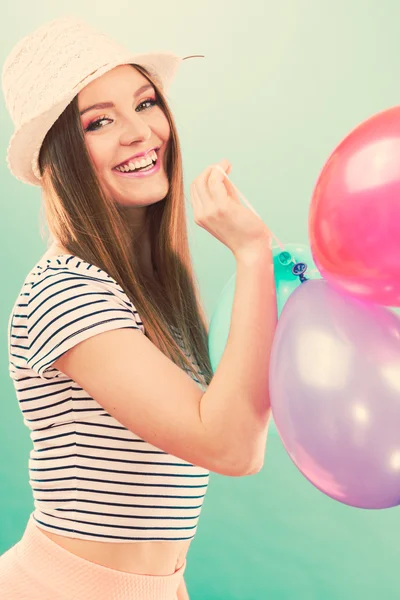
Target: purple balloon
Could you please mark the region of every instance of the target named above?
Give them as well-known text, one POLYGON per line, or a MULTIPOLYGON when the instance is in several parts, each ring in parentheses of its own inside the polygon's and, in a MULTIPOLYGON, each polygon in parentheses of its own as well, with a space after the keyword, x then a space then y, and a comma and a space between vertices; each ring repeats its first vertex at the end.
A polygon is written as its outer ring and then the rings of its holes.
POLYGON ((273 418, 284 447, 299 470, 314 486, 335 500, 351 506, 369 509, 382 509, 400 505, 400 318, 391 310, 381 306, 366 303, 337 291, 324 280, 309 280, 300 285, 289 298, 279 319, 272 349, 270 368, 270 394, 273 418))

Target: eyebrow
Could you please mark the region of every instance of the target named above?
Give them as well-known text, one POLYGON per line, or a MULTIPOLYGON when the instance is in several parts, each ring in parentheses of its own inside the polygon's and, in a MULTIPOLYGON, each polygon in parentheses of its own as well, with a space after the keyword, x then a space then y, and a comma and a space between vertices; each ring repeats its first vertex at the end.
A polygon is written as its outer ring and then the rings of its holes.
MULTIPOLYGON (((111 102, 103 102, 101 103, 97 103, 86 108, 79 112, 81 116, 87 112, 94 109, 99 109, 112 108, 116 106, 111 102)), ((153 85, 149 84, 144 85, 138 89, 134 95, 135 98, 143 92, 149 89, 154 89, 153 85)))

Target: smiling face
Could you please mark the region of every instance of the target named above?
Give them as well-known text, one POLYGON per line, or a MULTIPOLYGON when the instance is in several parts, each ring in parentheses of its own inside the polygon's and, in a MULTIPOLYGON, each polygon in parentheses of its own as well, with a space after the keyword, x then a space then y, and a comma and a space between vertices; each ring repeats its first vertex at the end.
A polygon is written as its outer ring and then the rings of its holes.
MULTIPOLYGON (((165 198, 169 188, 169 183, 164 164, 165 153, 170 134, 169 123, 157 100, 154 88, 145 77, 130 65, 123 65, 114 68, 90 83, 78 93, 78 106, 85 139, 85 143, 101 185, 107 196, 119 204, 131 208, 138 222, 142 222, 146 207, 165 198), (115 168, 137 154, 145 152, 158 147, 156 165, 147 175, 145 171, 133 173, 122 172, 115 168), (103 106, 89 108, 101 103, 103 106)), ((149 163, 149 157, 155 159, 154 151, 143 157, 149 163)), ((132 159, 130 163, 138 166, 137 159, 132 159)))

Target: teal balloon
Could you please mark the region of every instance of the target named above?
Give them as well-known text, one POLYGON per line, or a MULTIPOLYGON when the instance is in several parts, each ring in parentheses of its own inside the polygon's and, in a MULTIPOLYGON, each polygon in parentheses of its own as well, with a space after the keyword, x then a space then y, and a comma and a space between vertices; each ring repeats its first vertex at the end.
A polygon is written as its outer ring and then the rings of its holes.
MULTIPOLYGON (((290 296, 302 283, 301 278, 311 279, 323 279, 315 264, 309 246, 302 244, 291 243, 289 244, 284 244, 284 249, 277 247, 273 247, 273 257, 276 291, 278 318, 280 317, 283 308, 290 296), (307 269, 300 275, 296 275, 293 271, 296 265, 304 265, 307 269)), ((304 267, 298 266, 295 271, 303 271, 304 267)))

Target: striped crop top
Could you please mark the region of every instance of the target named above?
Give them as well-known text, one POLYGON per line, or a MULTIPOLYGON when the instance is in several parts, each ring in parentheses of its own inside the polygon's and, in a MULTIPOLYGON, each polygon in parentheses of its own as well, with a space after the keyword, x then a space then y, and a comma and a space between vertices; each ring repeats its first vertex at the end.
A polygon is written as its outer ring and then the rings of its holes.
POLYGON ((72 380, 52 366, 53 362, 74 345, 101 332, 127 327, 138 329, 144 334, 144 326, 134 306, 117 282, 101 269, 71 254, 63 254, 40 260, 26 277, 9 319, 8 341, 9 349, 9 373, 14 385, 24 423, 29 429, 33 445, 29 458, 29 478, 34 500, 33 517, 40 528, 68 537, 110 542, 163 541, 189 540, 195 536, 198 521, 209 480, 209 471, 171 455, 148 443, 123 426, 72 380))

